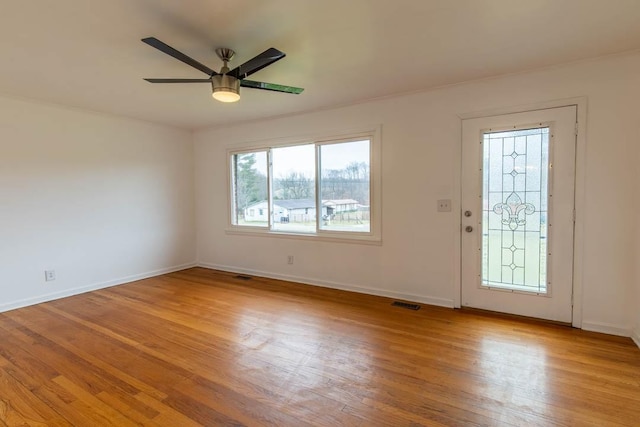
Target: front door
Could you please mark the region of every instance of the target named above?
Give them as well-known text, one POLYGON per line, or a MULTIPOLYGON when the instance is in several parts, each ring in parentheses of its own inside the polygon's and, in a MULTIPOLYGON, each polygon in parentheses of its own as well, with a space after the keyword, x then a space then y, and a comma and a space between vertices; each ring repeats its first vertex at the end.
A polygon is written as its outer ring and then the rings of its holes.
POLYGON ((569 106, 526 112, 463 120, 462 163, 462 236, 461 249, 462 305, 477 308, 570 323, 572 319, 574 207, 576 129, 576 106, 569 106))

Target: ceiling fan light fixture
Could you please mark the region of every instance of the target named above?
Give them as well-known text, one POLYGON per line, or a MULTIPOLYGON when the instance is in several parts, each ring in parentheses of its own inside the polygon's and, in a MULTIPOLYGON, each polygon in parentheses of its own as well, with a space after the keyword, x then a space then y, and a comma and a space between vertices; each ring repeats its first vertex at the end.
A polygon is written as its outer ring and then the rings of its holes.
POLYGON ((212 94, 213 98, 219 101, 229 103, 238 101, 240 98, 239 92, 240 82, 237 78, 224 74, 220 74, 212 77, 212 86, 213 90, 212 94))

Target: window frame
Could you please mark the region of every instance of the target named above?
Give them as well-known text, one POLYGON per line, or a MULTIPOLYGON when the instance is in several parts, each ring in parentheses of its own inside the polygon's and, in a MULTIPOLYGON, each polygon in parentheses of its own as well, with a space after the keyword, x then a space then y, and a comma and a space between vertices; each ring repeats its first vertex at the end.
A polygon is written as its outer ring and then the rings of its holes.
POLYGON ((227 207, 228 217, 226 234, 263 236, 309 240, 335 241, 368 244, 381 244, 382 240, 381 155, 381 126, 371 128, 328 134, 318 135, 314 137, 297 137, 285 139, 274 139, 250 143, 235 144, 227 147, 226 154, 228 183, 227 188, 227 207), (321 229, 321 214, 322 210, 320 177, 321 169, 320 148, 325 145, 362 141, 369 140, 369 207, 369 232, 353 231, 329 230, 321 229), (315 195, 316 213, 315 218, 316 226, 314 232, 297 232, 273 229, 272 192, 273 181, 272 174, 272 160, 271 149, 302 145, 314 145, 315 155, 315 195), (234 223, 236 221, 234 201, 235 189, 233 155, 248 154, 253 152, 267 152, 267 209, 268 221, 266 226, 251 226, 234 223))

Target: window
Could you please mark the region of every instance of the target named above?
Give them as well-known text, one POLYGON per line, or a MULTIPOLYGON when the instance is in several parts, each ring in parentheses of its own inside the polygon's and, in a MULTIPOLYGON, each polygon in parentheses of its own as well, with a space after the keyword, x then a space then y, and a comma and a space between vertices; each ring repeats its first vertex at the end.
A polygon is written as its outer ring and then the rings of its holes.
POLYGON ((375 153, 375 132, 348 138, 274 146, 242 151, 229 151, 231 182, 231 219, 232 231, 260 231, 268 233, 360 239, 365 240, 379 240, 379 205, 372 211, 372 198, 375 202, 379 197, 372 196, 372 188, 379 188, 378 168, 371 161, 380 157, 375 153), (244 215, 254 209, 258 211, 258 215, 244 215))
POLYGON ((270 206, 273 211, 279 213, 272 219, 271 228, 276 231, 282 231, 308 233, 316 232, 315 208, 316 204, 315 189, 315 144, 307 144, 270 149, 272 172, 272 198, 270 206), (305 210, 310 208, 314 211, 313 215, 305 214, 305 210))
POLYGON ((258 151, 236 154, 232 156, 233 184, 233 198, 234 202, 233 217, 233 223, 237 225, 263 227, 268 225, 268 218, 265 218, 261 210, 259 211, 260 215, 254 217, 253 213, 255 208, 264 209, 260 206, 265 205, 268 192, 267 173, 267 151, 258 151))
POLYGON ((319 174, 323 213, 320 228, 324 230, 360 232, 370 232, 369 210, 370 206, 370 140, 365 140, 357 141, 319 145, 319 174))

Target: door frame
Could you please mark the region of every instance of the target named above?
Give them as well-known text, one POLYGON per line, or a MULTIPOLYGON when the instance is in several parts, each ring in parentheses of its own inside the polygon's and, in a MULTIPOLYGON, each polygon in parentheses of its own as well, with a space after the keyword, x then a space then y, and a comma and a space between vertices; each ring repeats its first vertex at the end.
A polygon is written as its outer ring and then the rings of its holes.
POLYGON ((453 203, 452 212, 458 216, 454 222, 455 226, 454 235, 454 264, 453 284, 454 308, 461 308, 462 288, 462 208, 461 204, 462 196, 462 128, 463 120, 548 109, 570 106, 577 106, 577 129, 575 157, 575 199, 574 206, 576 214, 574 229, 573 254, 573 293, 572 326, 582 328, 583 282, 584 230, 585 180, 587 129, 586 125, 588 100, 585 96, 531 104, 458 114, 460 129, 459 142, 454 149, 454 158, 458 159, 454 172, 454 188, 457 193, 457 197, 453 203))

